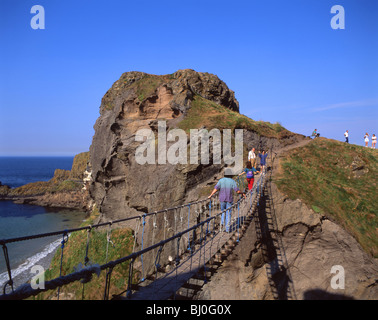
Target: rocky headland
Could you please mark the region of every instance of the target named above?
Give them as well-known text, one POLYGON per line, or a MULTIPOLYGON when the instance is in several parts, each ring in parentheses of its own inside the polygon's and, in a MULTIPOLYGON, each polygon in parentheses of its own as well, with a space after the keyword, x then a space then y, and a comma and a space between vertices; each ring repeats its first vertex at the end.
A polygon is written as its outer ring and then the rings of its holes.
POLYGON ((150 129, 157 135, 159 119, 166 122, 166 132, 176 128, 186 130, 200 128, 209 130, 213 128, 224 129, 244 129, 244 152, 252 146, 269 149, 291 144, 307 138, 284 129, 281 125, 254 121, 239 113, 239 104, 233 92, 215 75, 188 70, 180 70, 172 74, 159 76, 138 72, 126 72, 113 85, 104 96, 100 108, 100 115, 94 127, 95 132, 90 150, 90 163, 93 181, 90 187, 90 193, 101 213, 101 219, 107 220, 149 212, 197 200, 203 195, 203 189, 213 186, 222 173, 224 165, 202 164, 200 160, 198 164, 174 165, 167 163, 163 165, 157 163, 142 165, 137 163, 135 155, 140 142, 135 141, 136 132, 141 129, 150 129))
MULTIPOLYGON (((99 117, 94 126, 95 132, 89 151, 75 160, 71 171, 56 170, 53 180, 12 189, 0 185, 1 198, 42 205, 70 207, 91 210, 95 207, 98 214, 96 222, 105 222, 144 214, 206 198, 224 172, 225 164, 201 163, 201 155, 197 164, 146 163, 140 165, 136 159, 137 149, 143 142, 135 140, 138 131, 142 129, 151 130, 155 136, 155 155, 157 160, 159 145, 159 121, 164 121, 166 134, 175 129, 181 129, 189 136, 189 129, 232 129, 243 129, 243 153, 245 161, 251 147, 269 152, 269 178, 260 208, 242 240, 209 281, 195 296, 199 299, 377 299, 378 265, 376 259, 359 244, 354 235, 347 231, 337 219, 302 200, 300 194, 293 199, 275 185, 275 174, 282 171, 278 164, 289 149, 300 148, 313 142, 310 138, 289 131, 279 124, 253 120, 239 113, 239 104, 233 91, 216 75, 185 69, 166 75, 154 75, 141 72, 125 72, 111 87, 102 98, 99 117), (333 289, 331 285, 332 267, 341 265, 346 271, 345 289, 333 289)), ((170 226, 174 224, 173 217, 159 215, 157 225, 163 225, 163 217, 170 226)), ((152 230, 146 225, 145 242, 151 241, 152 230)), ((154 261, 145 259, 144 263, 152 268, 154 261)), ((135 229, 135 222, 123 226, 135 229)), ((173 145, 175 141, 167 141, 167 148, 173 145)), ((156 238, 163 231, 156 230, 156 238)), ((190 219, 196 219, 194 214, 190 219)))
MULTIPOLYGON (((157 121, 164 120, 167 124, 167 132, 176 128, 185 130, 197 128, 212 129, 243 129, 244 161, 250 147, 271 152, 271 159, 285 150, 311 143, 311 139, 287 130, 280 125, 255 121, 240 114, 235 94, 215 75, 187 70, 180 70, 172 74, 159 76, 138 72, 126 72, 116 81, 103 98, 100 108, 100 115, 94 127, 95 133, 90 150, 90 163, 92 175, 90 194, 100 212, 100 221, 104 221, 133 216, 202 199, 207 196, 224 171, 224 165, 204 164, 170 165, 153 164, 141 165, 135 161, 136 148, 141 143, 135 141, 136 131, 143 128, 150 129, 157 134, 157 121)), ((233 255, 226 261, 209 284, 204 287, 197 298, 204 299, 262 299, 289 298, 288 288, 293 287, 291 298, 305 299, 336 298, 372 299, 377 298, 376 284, 378 271, 376 260, 363 249, 352 235, 323 213, 316 212, 299 199, 293 201, 280 191, 270 178, 266 200, 274 203, 277 225, 273 232, 281 237, 282 250, 286 251, 287 260, 280 270, 272 270, 278 256, 270 253, 266 238, 257 238, 256 228, 249 228, 250 239, 241 243, 233 255), (344 292, 333 290, 330 286, 332 266, 341 264, 349 276, 344 292), (273 272, 274 281, 270 280, 267 270, 273 272)))

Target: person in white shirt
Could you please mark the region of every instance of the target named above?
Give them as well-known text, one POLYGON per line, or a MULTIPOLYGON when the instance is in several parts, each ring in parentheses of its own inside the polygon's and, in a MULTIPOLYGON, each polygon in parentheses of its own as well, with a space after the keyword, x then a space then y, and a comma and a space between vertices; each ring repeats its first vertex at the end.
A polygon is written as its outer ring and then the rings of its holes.
POLYGON ((349 137, 348 139, 349 135, 348 130, 346 130, 346 132, 344 134, 346 141, 344 142, 349 143, 349 137))
POLYGON ((372 138, 372 148, 375 149, 376 147, 377 138, 375 134, 373 134, 371 140, 372 138))
POLYGON ((248 157, 248 161, 250 161, 252 166, 252 167, 256 168, 256 160, 257 160, 255 152, 255 148, 252 148, 250 152, 249 150, 248 157))
POLYGON ((365 147, 368 147, 369 139, 369 135, 367 132, 364 137, 365 145, 365 147))

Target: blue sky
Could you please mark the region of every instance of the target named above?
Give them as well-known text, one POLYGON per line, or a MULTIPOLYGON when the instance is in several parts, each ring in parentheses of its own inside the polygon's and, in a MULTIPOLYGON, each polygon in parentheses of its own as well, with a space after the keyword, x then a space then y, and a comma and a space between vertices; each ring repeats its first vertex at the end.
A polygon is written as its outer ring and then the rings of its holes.
POLYGON ((240 112, 254 119, 280 123, 291 131, 308 135, 317 127, 322 136, 343 141, 343 133, 348 128, 351 143, 362 145, 365 132, 377 134, 378 76, 378 0, 348 0, 233 1, 209 0, 174 1, 56 0, 1 0, 0 41, 0 155, 72 155, 89 150, 102 97, 115 81, 126 71, 142 71, 154 74, 167 74, 186 68, 217 74, 234 92, 240 104, 240 112), (330 22, 334 14, 330 12, 332 5, 343 5, 345 12, 345 30, 332 30, 330 22), (37 3, 45 8, 45 30, 32 30, 30 22, 34 15, 29 12, 37 3))

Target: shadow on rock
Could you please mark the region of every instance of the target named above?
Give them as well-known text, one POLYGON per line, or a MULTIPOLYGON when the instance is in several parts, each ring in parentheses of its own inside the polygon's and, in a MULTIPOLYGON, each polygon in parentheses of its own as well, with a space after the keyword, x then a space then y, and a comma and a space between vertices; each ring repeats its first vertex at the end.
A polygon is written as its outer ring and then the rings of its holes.
POLYGON ((316 289, 312 290, 305 291, 304 296, 303 295, 304 300, 354 300, 354 298, 353 297, 341 294, 337 294, 328 292, 320 289, 316 289))

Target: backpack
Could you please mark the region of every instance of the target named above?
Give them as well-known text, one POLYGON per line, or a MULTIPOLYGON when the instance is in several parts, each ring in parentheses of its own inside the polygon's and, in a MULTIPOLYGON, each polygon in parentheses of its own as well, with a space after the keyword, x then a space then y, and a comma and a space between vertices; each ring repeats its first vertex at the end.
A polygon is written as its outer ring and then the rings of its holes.
POLYGON ((246 177, 248 179, 254 178, 254 175, 252 170, 251 170, 247 172, 246 177))

